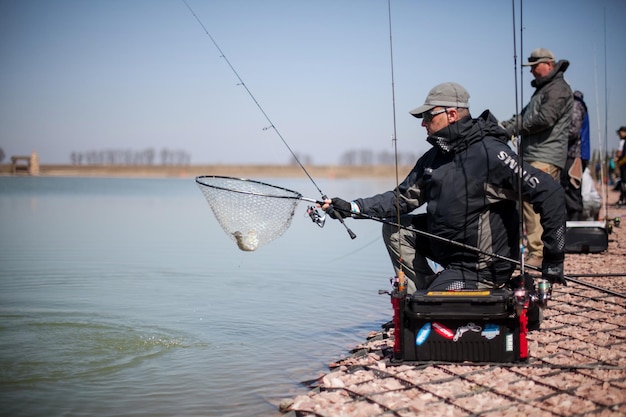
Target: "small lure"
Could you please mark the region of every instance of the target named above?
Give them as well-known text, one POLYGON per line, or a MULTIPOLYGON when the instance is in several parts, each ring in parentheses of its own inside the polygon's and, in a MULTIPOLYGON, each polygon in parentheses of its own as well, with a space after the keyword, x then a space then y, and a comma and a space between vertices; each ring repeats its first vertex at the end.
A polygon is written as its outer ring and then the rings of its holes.
POLYGON ((431 326, 430 322, 426 322, 418 332, 416 337, 416 341, 415 341, 417 346, 421 346, 427 339, 430 334, 431 330, 431 326))
POLYGON ((432 326, 437 333, 441 336, 447 339, 451 340, 455 337, 455 333, 445 326, 439 323, 433 321, 432 326))

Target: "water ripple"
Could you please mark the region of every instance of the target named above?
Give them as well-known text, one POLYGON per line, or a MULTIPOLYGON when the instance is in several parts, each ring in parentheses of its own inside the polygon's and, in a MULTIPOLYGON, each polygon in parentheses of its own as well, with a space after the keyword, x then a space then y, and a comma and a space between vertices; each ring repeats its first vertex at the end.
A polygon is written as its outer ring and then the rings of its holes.
POLYGON ((161 356, 174 349, 189 347, 191 342, 183 335, 166 329, 152 327, 130 326, 102 316, 94 315, 86 317, 84 313, 33 312, 12 314, 6 312, 0 313, 0 359, 1 385, 30 384, 41 382, 53 382, 77 378, 86 378, 95 377, 133 367, 144 360, 161 356))

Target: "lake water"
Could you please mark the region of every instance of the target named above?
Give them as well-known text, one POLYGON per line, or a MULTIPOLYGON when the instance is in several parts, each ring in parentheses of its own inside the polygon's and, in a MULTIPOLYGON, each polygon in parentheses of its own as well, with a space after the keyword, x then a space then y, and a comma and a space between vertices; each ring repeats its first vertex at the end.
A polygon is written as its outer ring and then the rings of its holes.
MULTIPOLYGON (((244 252, 223 232, 193 179, 156 179, 0 177, 0 416, 276 416, 279 401, 308 391, 302 383, 328 371, 327 364, 344 356, 370 332, 391 318, 389 296, 378 295, 378 289, 388 289, 392 269, 381 238, 381 225, 371 220, 346 220, 358 237, 352 241, 340 223, 329 218, 321 229, 306 216, 306 202, 299 205, 290 228, 282 237, 253 252, 244 252)), ((393 188, 393 180, 315 180, 324 192, 349 199, 393 188)), ((318 198, 320 194, 308 179, 255 179, 302 192, 305 197, 318 198)))

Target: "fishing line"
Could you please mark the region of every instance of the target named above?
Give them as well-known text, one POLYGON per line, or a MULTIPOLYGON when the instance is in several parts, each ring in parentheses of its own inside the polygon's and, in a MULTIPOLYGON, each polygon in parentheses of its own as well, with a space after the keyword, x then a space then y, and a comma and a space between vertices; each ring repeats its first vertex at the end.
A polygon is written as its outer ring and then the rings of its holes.
POLYGON ((379 242, 383 238, 379 235, 359 247, 355 249, 348 252, 344 253, 339 256, 330 259, 325 261, 324 264, 333 263, 337 261, 344 261, 348 258, 356 254, 362 254, 363 250, 379 242))
MULTIPOLYGON (((197 21, 227 64, 238 80, 240 85, 244 87, 249 96, 253 101, 261 112, 269 124, 269 126, 263 129, 265 130, 272 128, 274 131, 289 151, 294 159, 318 191, 322 197, 322 201, 328 199, 303 165, 297 156, 285 140, 280 132, 264 110, 258 101, 224 53, 208 30, 186 0, 182 0, 183 2, 197 21)), ((352 239, 356 238, 356 235, 345 224, 342 218, 338 217, 337 220, 339 220, 346 229, 352 239)), ((315 221, 320 218, 315 208, 310 208, 309 212, 313 220, 315 221)), ((332 214, 333 209, 332 205, 327 209, 327 213, 332 214)))
POLYGON ((324 195, 311 176, 300 161, 299 159, 288 144, 276 126, 269 117, 236 70, 210 33, 200 19, 187 2, 186 0, 182 0, 209 38, 229 67, 239 81, 239 85, 243 86, 247 93, 261 112, 270 125, 263 130, 273 129, 290 152, 294 159, 302 169, 322 196, 324 195))

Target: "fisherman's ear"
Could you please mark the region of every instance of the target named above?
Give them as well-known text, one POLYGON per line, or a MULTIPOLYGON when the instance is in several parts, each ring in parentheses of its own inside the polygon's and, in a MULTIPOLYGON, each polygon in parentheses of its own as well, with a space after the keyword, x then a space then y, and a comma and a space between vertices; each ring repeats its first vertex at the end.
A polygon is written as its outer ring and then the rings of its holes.
POLYGON ((448 121, 449 123, 453 123, 459 120, 459 116, 458 112, 456 108, 448 108, 446 112, 446 116, 448 117, 448 121))

